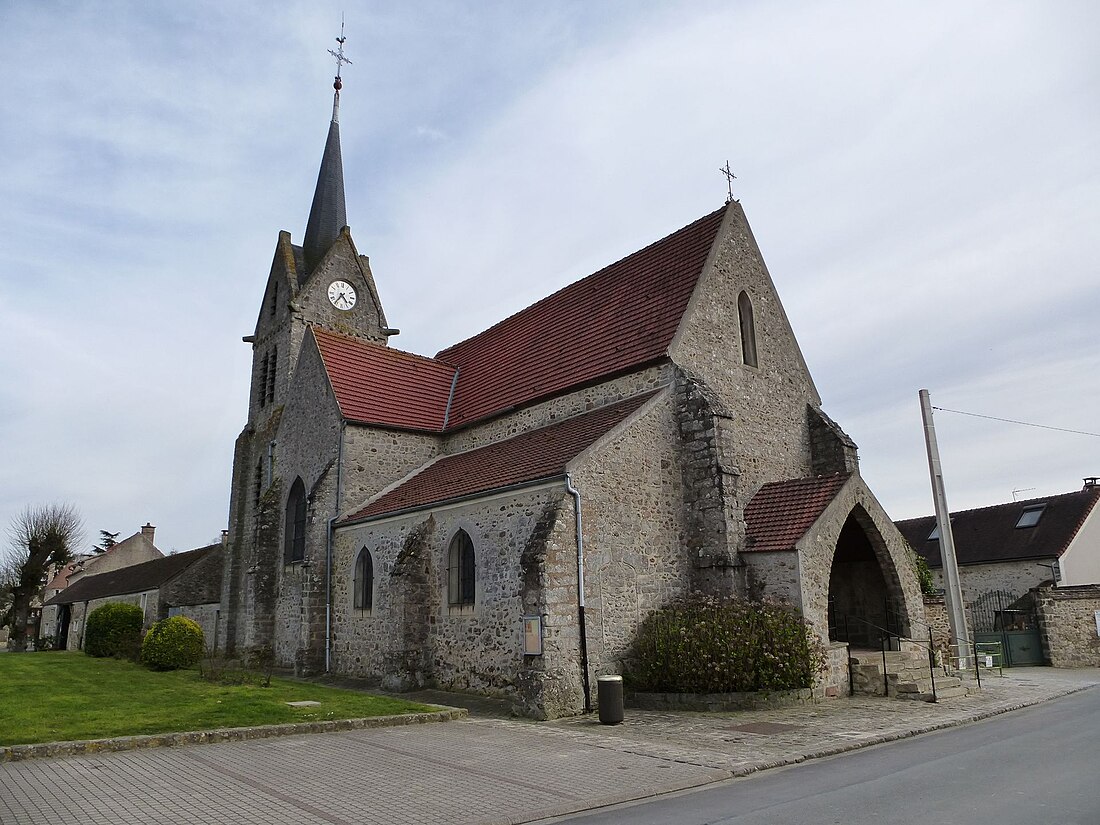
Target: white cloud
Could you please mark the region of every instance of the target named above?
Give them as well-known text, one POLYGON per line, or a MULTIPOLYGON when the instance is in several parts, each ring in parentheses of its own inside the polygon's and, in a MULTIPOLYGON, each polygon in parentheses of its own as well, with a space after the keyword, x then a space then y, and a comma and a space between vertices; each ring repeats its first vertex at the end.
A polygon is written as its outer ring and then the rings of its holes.
MULTIPOLYGON (((1100 20, 1089 4, 740 3, 567 3, 544 8, 503 4, 471 11, 441 2, 382 10, 352 4, 341 119, 351 224, 360 250, 368 255, 400 347, 432 353, 721 205, 726 188, 717 166, 730 159, 736 186, 829 411, 861 444, 864 472, 888 508, 898 517, 930 511, 916 391, 927 386, 941 405, 1073 427, 1100 402, 1094 335, 1100 292, 1095 283, 1100 63, 1090 39, 1100 20)), ((28 4, 0 9, 0 115, 8 126, 0 136, 0 352, 6 460, 0 464, 0 522, 32 500, 73 499, 91 527, 131 532, 151 519, 164 546, 184 549, 209 541, 226 522, 232 442, 244 419, 249 352, 238 338, 251 331, 278 229, 301 237, 327 125, 337 4, 221 4, 191 0, 170 8, 78 4, 64 16, 28 4)), ((1021 486, 1062 492, 1100 470, 1097 441, 982 425, 944 415, 941 442, 953 507, 993 503, 1021 486)))

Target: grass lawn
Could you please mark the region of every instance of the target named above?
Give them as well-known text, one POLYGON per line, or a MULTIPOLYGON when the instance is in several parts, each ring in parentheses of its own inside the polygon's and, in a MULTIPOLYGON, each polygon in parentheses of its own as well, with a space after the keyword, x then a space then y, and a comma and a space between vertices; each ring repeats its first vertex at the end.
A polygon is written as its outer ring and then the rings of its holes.
POLYGON ((24 744, 218 728, 367 717, 430 710, 423 705, 380 696, 273 678, 269 688, 250 685, 223 685, 202 680, 195 670, 154 672, 133 663, 111 659, 99 659, 75 652, 0 653, 0 745, 24 744), (320 706, 297 708, 286 705, 286 701, 319 700, 320 706))

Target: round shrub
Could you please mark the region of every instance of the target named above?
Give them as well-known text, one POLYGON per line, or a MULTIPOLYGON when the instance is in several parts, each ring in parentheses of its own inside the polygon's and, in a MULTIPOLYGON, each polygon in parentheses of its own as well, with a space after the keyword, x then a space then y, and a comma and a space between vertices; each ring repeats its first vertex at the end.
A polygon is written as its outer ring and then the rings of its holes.
POLYGON ((119 603, 107 603, 93 610, 88 616, 85 629, 84 648, 87 654, 97 657, 114 657, 136 659, 141 647, 141 632, 144 621, 144 613, 138 605, 119 603))
POLYGON ((200 661, 205 648, 203 631, 199 625, 191 619, 181 616, 174 616, 157 621, 146 634, 141 650, 141 662, 153 670, 171 670, 189 667, 200 661))
POLYGON ((811 686, 816 673, 825 665, 824 647, 794 608, 772 601, 755 602, 736 598, 717 598, 696 594, 673 603, 651 614, 640 626, 626 674, 634 690, 676 693, 718 693, 797 689, 811 686))

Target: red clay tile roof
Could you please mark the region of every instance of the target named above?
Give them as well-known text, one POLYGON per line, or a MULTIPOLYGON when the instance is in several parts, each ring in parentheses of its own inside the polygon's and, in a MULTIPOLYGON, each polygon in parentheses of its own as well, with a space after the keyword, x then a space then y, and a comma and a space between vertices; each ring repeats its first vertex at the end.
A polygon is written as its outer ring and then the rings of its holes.
POLYGON ((724 207, 584 279, 570 285, 475 336, 438 353, 437 359, 460 368, 448 427, 458 427, 513 407, 659 359, 664 355, 680 323, 726 212, 724 207))
POLYGON ((347 420, 397 428, 442 431, 455 368, 437 361, 380 345, 339 335, 319 328, 312 329, 342 414, 347 420))
MULTIPOLYGON (((1064 494, 952 513, 951 521, 957 561, 960 565, 1059 556, 1063 554, 1100 498, 1100 487, 1064 494), (1023 510, 1045 504, 1037 525, 1031 527, 1015 528, 1023 510)), ((899 521, 896 525, 914 549, 934 568, 942 567, 939 540, 928 541, 928 537, 936 523, 935 515, 899 521)))
POLYGON ((820 516, 849 478, 848 474, 831 475, 782 481, 765 484, 751 500, 745 510, 747 540, 745 550, 758 552, 794 550, 796 544, 820 516))
POLYGON ((400 511, 493 491, 515 485, 540 481, 563 475, 568 462, 637 410, 658 391, 654 391, 486 446, 440 458, 406 481, 341 522, 346 524, 400 511))

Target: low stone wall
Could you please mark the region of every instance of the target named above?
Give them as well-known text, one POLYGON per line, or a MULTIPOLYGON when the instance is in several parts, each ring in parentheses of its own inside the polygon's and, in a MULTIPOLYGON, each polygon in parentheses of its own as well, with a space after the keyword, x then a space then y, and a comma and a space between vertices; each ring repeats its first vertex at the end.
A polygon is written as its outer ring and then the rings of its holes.
POLYGON ((834 698, 850 695, 850 681, 849 674, 850 662, 849 645, 845 642, 829 642, 826 651, 826 660, 825 669, 814 688, 815 692, 820 694, 820 698, 834 698))
MULTIPOLYGON (((930 629, 934 648, 939 655, 941 663, 950 661, 951 655, 950 639, 951 641, 950 624, 945 597, 941 595, 927 595, 923 597, 925 612, 925 619, 929 628, 913 628, 914 634, 926 634, 930 629)), ((918 635, 922 642, 928 641, 923 635, 918 635)))
POLYGON ((815 689, 806 688, 795 690, 706 694, 684 693, 635 693, 625 696, 625 703, 628 707, 645 710, 718 712, 778 708, 812 704, 824 697, 815 695, 815 689))
POLYGON ((1097 628, 1097 614, 1100 610, 1100 584, 1057 588, 1043 587, 1036 591, 1044 655, 1053 667, 1100 667, 1100 635, 1097 628))

